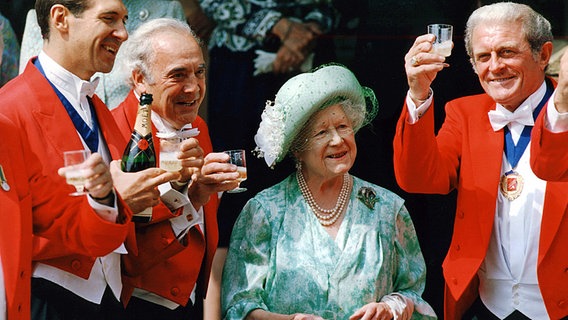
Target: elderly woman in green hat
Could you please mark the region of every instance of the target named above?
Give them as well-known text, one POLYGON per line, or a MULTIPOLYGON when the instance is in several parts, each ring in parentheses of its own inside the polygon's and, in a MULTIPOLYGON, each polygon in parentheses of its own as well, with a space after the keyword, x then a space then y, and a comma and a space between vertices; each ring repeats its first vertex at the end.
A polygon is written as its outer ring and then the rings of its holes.
POLYGON ((224 319, 427 319, 437 317, 432 309, 421 297, 425 284, 426 268, 412 222, 401 198, 387 190, 348 174, 358 153, 354 134, 376 116, 377 104, 373 91, 361 86, 353 74, 345 67, 338 65, 326 65, 311 72, 297 75, 285 83, 277 93, 275 101, 267 103, 255 140, 258 153, 271 168, 287 155, 292 156, 297 164, 297 171, 281 182, 259 193, 245 205, 233 229, 222 281, 222 306, 224 319))

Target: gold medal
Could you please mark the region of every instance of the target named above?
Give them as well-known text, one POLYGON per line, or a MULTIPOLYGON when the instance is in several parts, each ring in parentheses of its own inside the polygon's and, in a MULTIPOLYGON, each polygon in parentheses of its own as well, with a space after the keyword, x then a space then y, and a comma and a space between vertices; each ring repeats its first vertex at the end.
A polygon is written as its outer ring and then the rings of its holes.
POLYGON ((518 173, 512 170, 506 173, 501 177, 500 186, 500 190, 503 195, 509 200, 514 200, 519 197, 523 189, 524 184, 524 180, 522 176, 518 173))
POLYGON ((1 188, 5 191, 9 191, 10 189, 10 187, 5 176, 3 169, 3 168, 0 164, 0 184, 1 188))

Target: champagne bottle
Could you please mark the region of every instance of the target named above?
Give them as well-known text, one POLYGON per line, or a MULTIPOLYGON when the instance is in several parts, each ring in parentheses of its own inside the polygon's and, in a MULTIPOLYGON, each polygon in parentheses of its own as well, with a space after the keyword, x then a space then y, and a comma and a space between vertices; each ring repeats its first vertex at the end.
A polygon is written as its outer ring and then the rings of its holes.
MULTIPOLYGON (((135 172, 156 166, 156 159, 155 150, 152 137, 151 106, 153 99, 151 94, 143 93, 140 97, 140 101, 137 115, 133 131, 129 142, 123 153, 121 167, 124 172, 135 172)), ((152 215, 152 208, 150 207, 139 213, 133 215, 132 221, 137 222, 147 222, 151 221, 152 215)))

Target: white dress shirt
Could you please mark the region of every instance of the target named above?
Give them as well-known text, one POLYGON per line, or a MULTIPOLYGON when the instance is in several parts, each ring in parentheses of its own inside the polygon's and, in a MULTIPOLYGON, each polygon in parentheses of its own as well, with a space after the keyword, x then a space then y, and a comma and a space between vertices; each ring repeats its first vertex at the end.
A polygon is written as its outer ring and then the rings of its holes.
MULTIPOLYGON (((515 169, 524 178, 524 189, 518 198, 511 201, 507 199, 498 191, 497 202, 493 230, 487 253, 478 273, 480 280, 479 294, 483 302, 492 313, 502 319, 517 310, 532 319, 547 319, 548 317, 541 292, 538 285, 537 270, 537 264, 541 222, 546 186, 546 182, 536 177, 530 166, 530 142, 515 169)), ((406 100, 409 111, 409 123, 415 123, 431 104, 433 95, 425 102, 417 108, 408 94, 406 100)), ((540 88, 524 102, 518 109, 528 104, 533 111, 545 95, 546 87, 544 81, 540 88)), ((514 142, 517 143, 524 126, 516 122, 508 124, 514 142)), ((503 150, 501 175, 512 169, 503 150)), ((495 109, 507 112, 505 108, 497 104, 495 109)))
MULTIPOLYGON (((120 255, 127 253, 123 243, 113 252, 103 257, 96 259, 88 279, 84 279, 55 267, 41 263, 38 263, 33 271, 33 277, 46 279, 63 287, 86 300, 100 305, 107 283, 119 302, 122 289, 120 255)), ((90 93, 89 82, 82 80, 59 65, 42 51, 38 57, 46 76, 70 102, 88 125, 92 126, 90 110, 86 98, 86 93, 90 93)), ((99 129, 99 142, 98 151, 107 164, 111 161, 110 153, 99 129)), ((88 148, 81 136, 77 133, 83 142, 85 148, 88 148)), ((92 201, 89 196, 89 201, 93 206, 97 203, 92 201)))
MULTIPOLYGON (((183 206, 183 213, 179 216, 170 219, 171 226, 178 239, 182 239, 189 231, 189 229, 197 225, 204 234, 204 215, 202 206, 197 212, 188 197, 187 187, 179 192, 171 187, 170 183, 168 182, 159 186, 162 202, 172 211, 178 209, 183 206), (188 216, 193 217, 188 220, 188 216)), ((160 296, 142 289, 135 288, 133 292, 133 296, 165 307, 173 310, 180 306, 179 304, 160 296)), ((181 136, 181 130, 176 130, 166 121, 160 117, 156 112, 151 113, 152 121, 158 132, 177 134, 181 136)), ((195 301, 195 285, 190 296, 192 303, 195 301)), ((191 124, 187 124, 182 130, 191 128, 191 124)))

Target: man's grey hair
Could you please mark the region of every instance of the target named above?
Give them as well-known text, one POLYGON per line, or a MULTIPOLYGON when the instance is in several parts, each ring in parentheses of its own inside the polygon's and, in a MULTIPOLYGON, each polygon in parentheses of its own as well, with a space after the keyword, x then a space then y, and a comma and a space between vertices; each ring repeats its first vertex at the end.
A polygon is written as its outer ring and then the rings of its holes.
MULTIPOLYGON (((123 52, 124 66, 129 75, 134 71, 140 71, 149 83, 154 83, 154 79, 152 78, 151 67, 155 60, 155 53, 153 47, 153 40, 159 37, 165 33, 170 33, 174 32, 180 34, 186 34, 192 36, 202 48, 203 43, 187 23, 176 19, 168 18, 160 18, 151 20, 139 26, 129 37, 120 50, 123 52)), ((132 85, 132 80, 130 76, 129 80, 132 85)), ((180 41, 184 41, 182 38, 180 41)))
POLYGON ((480 7, 471 14, 466 24, 465 39, 465 46, 471 62, 474 64, 472 36, 474 31, 477 26, 487 23, 492 23, 521 22, 521 31, 530 45, 533 56, 537 57, 545 43, 553 40, 550 22, 540 14, 527 5, 511 2, 501 2, 480 7))

